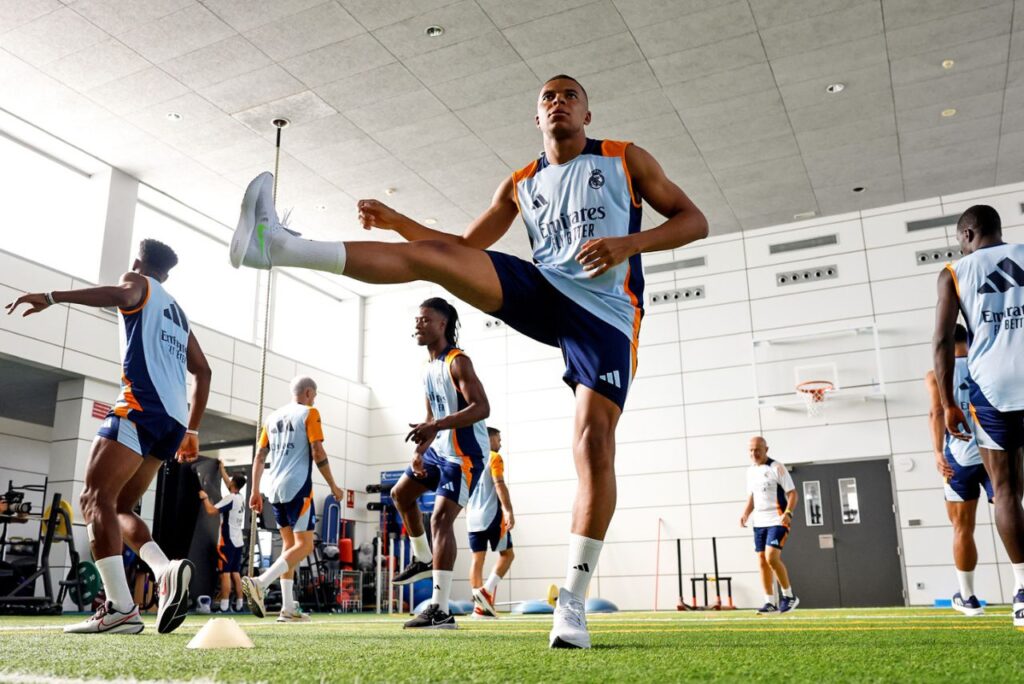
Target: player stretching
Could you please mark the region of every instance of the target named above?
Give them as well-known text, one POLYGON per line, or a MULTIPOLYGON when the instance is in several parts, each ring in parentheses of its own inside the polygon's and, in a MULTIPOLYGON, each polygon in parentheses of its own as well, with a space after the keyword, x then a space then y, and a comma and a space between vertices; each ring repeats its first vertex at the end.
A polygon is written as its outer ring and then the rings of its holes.
POLYGON ((253 465, 250 506, 257 514, 262 512, 261 480, 265 470, 270 479, 265 488, 282 539, 282 555, 258 577, 242 577, 242 588, 253 614, 260 618, 265 616, 265 593, 273 582, 280 578, 282 606, 277 622, 307 622, 310 617, 303 613, 294 598, 294 570, 313 550, 316 519, 312 493, 312 465, 314 461, 336 499, 344 500, 344 492, 335 484, 325 448, 320 413, 313 407, 317 394, 317 385, 311 378, 299 376, 292 381, 293 402, 275 411, 265 422, 259 440, 259 449, 253 465))
POLYGON ((756 436, 750 439, 749 452, 752 464, 747 471, 747 482, 748 500, 740 522, 743 528, 752 517, 754 528, 755 551, 758 555, 761 578, 765 594, 765 604, 756 612, 760 614, 785 613, 797 608, 799 600, 793 593, 786 568, 781 557, 792 519, 793 510, 797 502, 797 492, 791 476, 783 464, 768 457, 768 447, 764 437, 756 436), (777 577, 782 594, 778 608, 774 602, 774 582, 777 577))
POLYGON ((473 554, 470 571, 470 581, 475 605, 474 617, 497 617, 494 605, 494 594, 500 580, 506 575, 514 559, 514 554, 510 532, 515 523, 510 496, 504 480, 504 463, 500 454, 501 444, 501 432, 495 428, 488 427, 490 453, 485 471, 470 499, 467 512, 467 528, 469 535, 469 545, 473 554), (499 554, 499 558, 485 584, 482 573, 488 546, 499 554))
POLYGON ((393 230, 414 244, 366 242, 320 242, 301 239, 280 224, 272 199, 272 175, 262 173, 248 187, 230 250, 232 264, 266 269, 279 265, 329 271, 370 283, 436 282, 467 303, 502 320, 531 339, 560 348, 566 365, 563 379, 574 391, 576 404, 572 448, 578 478, 565 581, 557 603, 549 643, 555 648, 590 648, 583 601, 597 564, 616 504, 615 432, 636 367, 638 334, 643 313, 643 276, 640 253, 674 249, 706 237, 709 228, 703 215, 648 152, 628 142, 588 139, 584 128, 591 122, 587 93, 577 79, 559 74, 543 84, 537 100, 535 121, 543 136, 543 154, 501 182, 488 208, 460 236, 428 228, 374 200, 359 201, 362 226, 393 230), (523 218, 533 250, 533 263, 502 253, 485 251, 506 233, 518 214, 523 218), (660 226, 640 231, 642 201, 667 218, 660 226))
POLYGON ((974 434, 993 488, 996 526, 1012 566, 1015 579, 1013 626, 1024 627, 1024 509, 1021 502, 1024 491, 1024 325, 1024 245, 1003 243, 1000 216, 991 206, 977 205, 968 208, 957 221, 956 237, 964 255, 956 264, 948 264, 939 275, 935 330, 933 339, 935 376, 942 403, 946 430, 955 438, 968 442, 971 437, 969 424, 954 393, 955 325, 961 311, 968 331, 969 410, 974 419, 974 434))
POLYGON ((29 305, 24 315, 40 312, 58 302, 95 307, 118 307, 122 364, 122 389, 113 409, 108 413, 93 443, 80 502, 95 562, 108 599, 89 619, 63 628, 66 633, 140 633, 144 627, 127 582, 121 553, 125 543, 152 569, 159 582, 158 633, 176 630, 188 613, 188 589, 193 567, 189 560, 169 561, 134 508, 165 461, 177 455, 178 462, 192 462, 198 457, 198 430, 207 402, 212 372, 180 306, 162 285, 179 259, 169 246, 154 240, 143 240, 131 271, 123 274, 118 285, 86 288, 80 290, 27 294, 7 306, 9 315, 22 303, 29 305), (187 400, 186 371, 195 378, 190 405, 187 400))
POLYGON ((235 594, 235 611, 241 611, 244 605, 241 578, 241 568, 243 537, 242 529, 244 522, 244 502, 240 492, 247 482, 243 475, 228 476, 223 462, 218 462, 220 476, 230 492, 216 503, 212 503, 204 490, 200 489, 199 496, 208 515, 219 515, 221 520, 219 540, 217 550, 217 570, 220 576, 220 598, 219 607, 221 612, 228 612, 230 607, 230 599, 233 587, 235 594))
POLYGON ((454 617, 447 610, 457 546, 453 526, 456 519, 480 481, 487 444, 487 430, 484 422, 490 410, 486 395, 469 358, 457 346, 458 315, 454 307, 440 297, 423 301, 415 321, 415 337, 418 345, 427 347, 429 359, 424 375, 427 414, 425 422, 413 425, 406 439, 417 443, 412 463, 392 490, 391 496, 409 533, 414 559, 394 580, 395 584, 404 585, 420 579, 433 577, 433 595, 426 609, 405 624, 405 628, 456 628, 454 617), (417 500, 426 491, 436 491, 434 510, 431 518, 433 554, 429 548, 417 500))
MULTIPOLYGON (((983 489, 991 502, 993 494, 991 483, 984 466, 974 433, 973 420, 968 416, 964 416, 972 435, 969 441, 957 440, 946 432, 941 397, 934 371, 929 370, 925 379, 931 402, 929 420, 937 469, 943 478, 947 513, 954 531, 953 554, 960 590, 952 597, 952 608, 968 616, 984 615, 984 610, 974 593, 974 574, 978 556, 974 538, 976 512, 980 493, 983 489)), ((955 328, 955 362, 953 372, 953 395, 962 411, 969 411, 970 390, 967 366, 968 340, 967 330, 958 323, 955 328)))

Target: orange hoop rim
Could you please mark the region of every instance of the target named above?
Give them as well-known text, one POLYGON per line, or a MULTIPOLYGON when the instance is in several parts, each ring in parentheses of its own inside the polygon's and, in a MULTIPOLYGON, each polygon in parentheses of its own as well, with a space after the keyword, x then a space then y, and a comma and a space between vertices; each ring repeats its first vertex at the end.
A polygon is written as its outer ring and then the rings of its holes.
POLYGON ((810 395, 813 402, 824 402, 825 394, 835 389, 834 385, 831 381, 821 380, 807 380, 796 385, 796 391, 802 393, 810 395))

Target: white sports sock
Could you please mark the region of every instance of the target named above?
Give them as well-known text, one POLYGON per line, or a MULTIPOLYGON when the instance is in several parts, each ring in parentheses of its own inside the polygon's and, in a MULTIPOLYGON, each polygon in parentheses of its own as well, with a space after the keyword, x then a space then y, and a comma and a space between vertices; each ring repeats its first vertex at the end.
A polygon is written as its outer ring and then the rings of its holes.
POLYGON ((793 594, 792 589, 791 587, 782 587, 781 591, 782 595, 783 596, 789 598, 793 598, 793 594))
POLYGON ((966 600, 974 595, 974 571, 962 571, 957 568, 956 572, 960 588, 960 592, 963 599, 966 600))
POLYGON ((139 557, 153 570, 155 577, 160 578, 169 564, 169 560, 159 546, 155 541, 150 541, 143 545, 139 550, 139 557))
POLYGON ((244 608, 245 602, 244 604, 244 599, 240 598, 237 598, 235 602, 235 609, 236 611, 240 611, 244 608))
POLYGON ((448 612, 448 607, 453 571, 435 570, 433 572, 433 592, 431 604, 438 605, 444 612, 448 612))
POLYGON ((347 251, 343 242, 316 241, 294 236, 282 230, 274 235, 269 247, 271 261, 274 266, 289 266, 342 274, 346 263, 347 251))
POLYGON ((290 569, 287 561, 282 555, 266 570, 254 580, 258 583, 262 589, 267 589, 273 582, 290 569))
POLYGON ((595 572, 598 561, 604 542, 571 533, 570 538, 566 578, 564 587, 580 601, 584 600, 592 577, 595 572))
POLYGON ((229 599, 224 599, 219 602, 220 612, 227 612, 229 609, 229 599))
POLYGON ((497 586, 502 578, 496 574, 493 570, 492 572, 486 581, 483 588, 490 594, 493 596, 497 586))
POLYGON ((1016 583, 1015 589, 1018 591, 1024 589, 1024 563, 1011 563, 1016 583))
POLYGON ((764 595, 765 601, 766 603, 774 605, 775 603, 775 596, 771 594, 766 594, 764 595))
POLYGON ((282 609, 285 611, 294 612, 295 608, 294 591, 294 579, 289 579, 281 578, 280 582, 282 595, 282 609))
POLYGON ((127 612, 133 609, 134 603, 127 581, 122 556, 118 555, 95 560, 95 564, 102 580, 107 599, 112 602, 115 609, 121 612, 127 612))
POLYGON ((432 562, 432 555, 425 532, 418 536, 411 536, 409 537, 413 555, 417 560, 428 564, 432 562))

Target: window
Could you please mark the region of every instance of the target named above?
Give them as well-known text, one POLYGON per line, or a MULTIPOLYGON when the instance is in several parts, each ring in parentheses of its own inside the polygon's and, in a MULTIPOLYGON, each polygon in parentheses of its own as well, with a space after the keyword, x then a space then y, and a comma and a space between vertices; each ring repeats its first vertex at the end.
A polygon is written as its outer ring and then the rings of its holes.
POLYGON ((4 240, 1 249, 92 283, 98 281, 104 228, 101 203, 103 196, 98 187, 90 182, 89 177, 0 134, 0 185, 3 189, 4 203, 4 240))
POLYGON ((172 271, 166 283, 167 289, 181 305, 190 320, 214 330, 247 341, 254 340, 255 317, 257 304, 257 271, 250 269, 233 269, 229 263, 226 239, 230 234, 224 229, 225 243, 215 239, 164 211, 141 202, 137 205, 133 235, 133 253, 142 239, 152 238, 168 244, 178 255, 179 263, 172 271))
POLYGON ((860 515, 858 499, 856 478, 839 478, 838 483, 843 524, 860 524, 860 515))
POLYGON ((360 303, 358 297, 340 299, 282 272, 277 272, 274 283, 271 346, 273 351, 305 364, 351 379, 358 378, 360 325, 360 303))
POLYGON ((823 526, 823 515, 821 489, 819 481, 807 481, 803 483, 803 496, 805 512, 806 526, 823 526))

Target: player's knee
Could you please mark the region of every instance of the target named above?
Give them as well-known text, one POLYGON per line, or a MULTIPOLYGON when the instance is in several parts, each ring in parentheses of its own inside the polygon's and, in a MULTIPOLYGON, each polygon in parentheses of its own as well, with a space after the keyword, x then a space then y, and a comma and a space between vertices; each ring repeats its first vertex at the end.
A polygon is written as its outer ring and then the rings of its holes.
POLYGON ((453 258, 454 246, 449 243, 438 240, 425 240, 415 242, 415 247, 412 251, 416 258, 415 263, 419 275, 428 275, 439 264, 448 262, 453 258))
POLYGON ((767 558, 765 552, 758 552, 759 564, 763 567, 768 567, 769 563, 767 558))
POLYGON ((508 549, 500 553, 501 557, 510 562, 515 559, 515 554, 513 549, 508 549))

